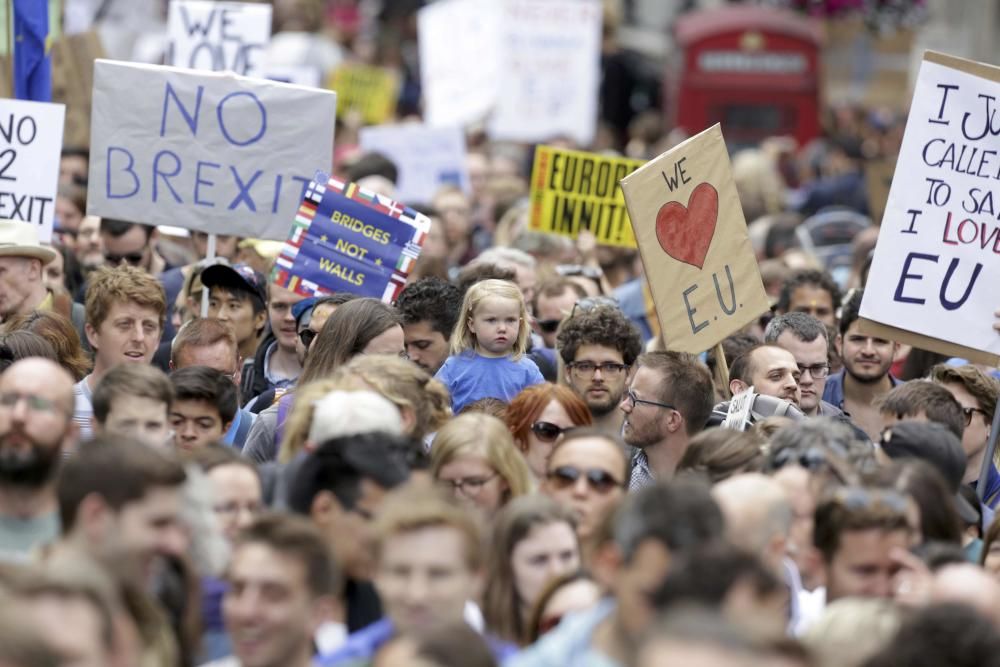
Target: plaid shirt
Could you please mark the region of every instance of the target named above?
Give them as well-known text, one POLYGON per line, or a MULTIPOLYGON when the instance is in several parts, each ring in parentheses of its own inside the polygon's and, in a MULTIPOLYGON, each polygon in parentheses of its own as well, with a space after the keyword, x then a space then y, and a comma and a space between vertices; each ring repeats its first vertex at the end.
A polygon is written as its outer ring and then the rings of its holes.
POLYGON ((632 463, 632 467, 629 478, 629 491, 635 491, 647 486, 654 484, 655 480, 649 467, 647 455, 640 449, 633 458, 632 463))

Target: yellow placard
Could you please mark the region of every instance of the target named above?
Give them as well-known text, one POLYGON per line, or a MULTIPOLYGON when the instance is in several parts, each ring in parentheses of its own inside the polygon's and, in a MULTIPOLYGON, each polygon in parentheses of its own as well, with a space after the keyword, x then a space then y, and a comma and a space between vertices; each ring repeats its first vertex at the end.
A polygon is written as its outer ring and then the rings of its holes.
POLYGON ((393 118, 398 100, 400 85, 399 76, 392 69, 353 63, 345 63, 336 68, 331 74, 326 86, 337 93, 338 116, 353 112, 360 113, 365 125, 377 125, 385 123, 393 118))
POLYGON ((716 124, 651 161, 624 179, 621 184, 667 349, 695 353, 709 349, 768 310, 770 306, 762 281, 731 172, 730 162, 720 127, 716 124))
POLYGON ((599 244, 632 248, 636 246, 620 184, 620 180, 643 165, 642 161, 545 146, 539 146, 536 151, 531 179, 529 228, 535 231, 552 233, 576 238, 581 230, 586 229, 593 233, 599 244))

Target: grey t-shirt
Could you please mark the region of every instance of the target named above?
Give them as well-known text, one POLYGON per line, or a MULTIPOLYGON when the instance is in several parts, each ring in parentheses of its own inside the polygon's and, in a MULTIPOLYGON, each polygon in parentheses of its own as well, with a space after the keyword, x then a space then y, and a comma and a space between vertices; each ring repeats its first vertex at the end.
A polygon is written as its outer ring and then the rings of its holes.
POLYGON ((275 437, 277 429, 278 413, 279 404, 277 402, 260 412, 254 422, 246 439, 242 452, 243 456, 258 464, 276 460, 278 455, 278 444, 275 437))
POLYGON ((28 561, 33 550, 51 543, 57 539, 60 531, 60 524, 58 513, 53 512, 38 517, 24 518, 0 515, 0 562, 11 563, 22 563, 28 561))

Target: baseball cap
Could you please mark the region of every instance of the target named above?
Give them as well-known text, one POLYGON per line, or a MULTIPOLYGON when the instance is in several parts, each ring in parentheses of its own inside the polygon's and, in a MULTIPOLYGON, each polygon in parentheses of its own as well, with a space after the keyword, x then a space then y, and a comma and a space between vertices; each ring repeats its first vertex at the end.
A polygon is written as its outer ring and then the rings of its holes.
POLYGON ((217 287, 246 292, 258 296, 263 303, 267 303, 266 280, 264 276, 245 263, 230 265, 220 263, 205 268, 201 274, 201 282, 206 288, 217 287))
POLYGON ((912 420, 905 420, 894 424, 885 430, 882 437, 881 448, 889 457, 895 460, 914 458, 920 459, 931 465, 941 473, 951 490, 955 495, 957 509, 965 521, 976 521, 976 512, 963 497, 957 493, 965 473, 967 460, 960 439, 944 425, 936 422, 923 422, 912 420))

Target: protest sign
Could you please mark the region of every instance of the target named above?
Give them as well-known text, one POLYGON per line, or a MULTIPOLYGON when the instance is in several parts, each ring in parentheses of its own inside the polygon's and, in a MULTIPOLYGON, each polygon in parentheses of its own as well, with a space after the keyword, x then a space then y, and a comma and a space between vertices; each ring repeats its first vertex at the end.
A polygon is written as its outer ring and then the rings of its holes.
POLYGON ((0 102, 0 218, 22 221, 36 225, 40 240, 48 243, 52 236, 55 200, 57 188, 65 109, 64 105, 24 101, 2 98, 0 102))
POLYGON ((95 63, 88 201, 88 214, 159 225, 177 225, 204 232, 280 240, 285 238, 307 185, 317 170, 331 170, 336 100, 333 92, 220 73, 100 60, 95 63))
POLYGON ((344 63, 336 68, 330 76, 327 87, 336 92, 338 99, 338 112, 342 117, 349 113, 358 113, 366 125, 377 125, 385 123, 394 115, 399 95, 400 81, 398 75, 391 69, 353 63, 344 63))
POLYGON ((265 71, 264 57, 271 33, 271 8, 270 4, 193 0, 172 0, 169 5, 168 26, 169 41, 167 50, 166 63, 173 66, 210 71, 231 71, 244 76, 262 76, 265 71))
POLYGON ((928 51, 922 62, 905 132, 885 212, 860 313, 867 321, 861 330, 923 348, 996 365, 1000 358, 1000 336, 992 329, 994 311, 1000 306, 1000 151, 1000 120, 997 116, 997 101, 1000 97, 1000 68, 928 51))
POLYGON ((399 200, 413 204, 430 203, 435 192, 443 185, 455 185, 468 192, 470 188, 465 159, 465 140, 463 132, 458 128, 433 128, 417 124, 403 124, 361 128, 359 135, 360 146, 365 151, 375 151, 383 154, 394 162, 399 171, 396 196, 399 200))
POLYGON ((557 137, 569 137, 584 146, 593 142, 597 122, 602 12, 601 0, 506 0, 502 5, 500 46, 503 58, 498 81, 497 103, 489 124, 489 133, 493 139, 526 142, 541 142, 557 137))
POLYGON ((583 229, 589 230, 600 244, 635 248, 635 240, 619 182, 642 165, 642 161, 601 155, 540 145, 536 150, 531 178, 529 228, 534 231, 553 233, 576 238, 583 229))
POLYGON ((305 296, 344 292, 378 298, 390 304, 402 289, 418 257, 430 225, 429 219, 413 210, 351 183, 318 176, 309 186, 296 216, 288 238, 277 259, 272 274, 272 282, 305 296))
POLYGON ((437 127, 463 126, 483 120, 497 101, 498 90, 497 85, 501 68, 500 38, 501 2, 474 0, 443 0, 424 7, 418 13, 418 37, 421 83, 424 102, 424 119, 429 125, 437 127))
POLYGON ((709 349, 768 310, 770 305, 764 289, 731 172, 729 158, 720 127, 716 124, 656 158, 626 177, 621 184, 648 281, 652 291, 666 349, 695 353, 709 349))

